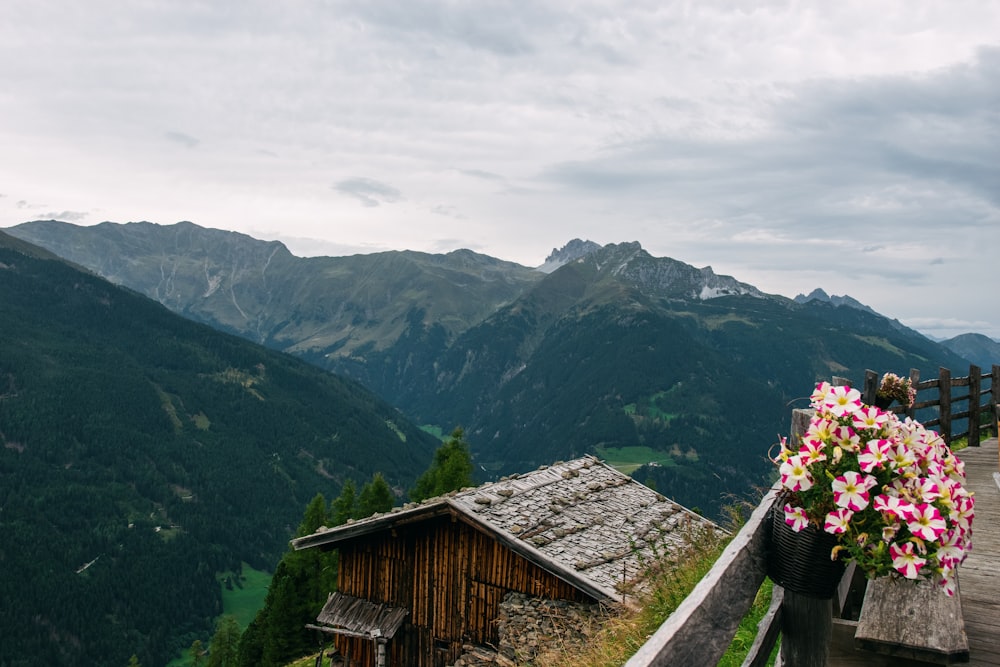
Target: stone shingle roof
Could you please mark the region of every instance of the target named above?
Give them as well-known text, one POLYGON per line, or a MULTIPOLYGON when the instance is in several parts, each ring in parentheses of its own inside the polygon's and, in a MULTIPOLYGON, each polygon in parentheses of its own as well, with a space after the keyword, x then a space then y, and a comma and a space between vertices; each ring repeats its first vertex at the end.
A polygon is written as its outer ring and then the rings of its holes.
POLYGON ((588 456, 428 500, 330 529, 321 528, 317 533, 291 541, 296 549, 341 542, 390 527, 400 521, 412 522, 422 515, 434 516, 451 512, 491 534, 526 558, 597 598, 623 600, 623 585, 632 582, 641 572, 642 564, 655 558, 654 549, 683 548, 687 533, 681 526, 715 526, 711 523, 593 457, 588 456))

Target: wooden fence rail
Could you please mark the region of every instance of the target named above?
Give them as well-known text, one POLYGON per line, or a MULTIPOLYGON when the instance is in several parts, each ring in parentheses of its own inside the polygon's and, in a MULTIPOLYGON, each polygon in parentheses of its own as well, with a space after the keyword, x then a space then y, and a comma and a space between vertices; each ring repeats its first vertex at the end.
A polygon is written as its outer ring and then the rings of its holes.
MULTIPOLYGON (((984 417, 991 421, 995 436, 997 428, 998 400, 1000 392, 1000 365, 993 364, 991 373, 984 373, 977 365, 970 365, 968 377, 953 377, 950 369, 940 367, 938 378, 921 381, 919 369, 910 369, 910 380, 917 393, 914 404, 908 408, 898 407, 894 409, 914 419, 917 411, 937 408, 938 416, 920 421, 928 428, 936 427, 948 445, 956 438, 968 437, 969 446, 980 446, 984 417), (954 433, 954 421, 968 419, 966 431, 954 433), (968 388, 965 393, 954 394, 955 388, 960 389, 968 388), (983 389, 983 380, 989 381, 989 388, 983 389)), ((869 369, 865 375, 863 394, 866 402, 872 404, 879 382, 879 375, 869 369)))

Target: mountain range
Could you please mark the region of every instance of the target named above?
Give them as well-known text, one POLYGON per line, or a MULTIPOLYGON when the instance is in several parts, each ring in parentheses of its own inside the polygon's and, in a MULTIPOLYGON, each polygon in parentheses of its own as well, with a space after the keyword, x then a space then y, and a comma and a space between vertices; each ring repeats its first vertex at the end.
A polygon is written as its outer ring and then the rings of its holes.
POLYGON ((222 606, 217 572, 238 571, 243 563, 270 570, 285 550, 306 505, 318 492, 333 499, 348 478, 360 485, 380 470, 401 495, 427 466, 439 441, 413 425, 400 412, 354 381, 328 373, 304 361, 183 318, 154 301, 0 232, 0 633, 0 664, 7 666, 123 664, 136 652, 143 664, 163 664, 195 638, 206 639, 222 606))
POLYGON ((602 246, 578 239, 556 250, 539 270, 462 249, 441 255, 399 251, 341 257, 296 258, 281 243, 185 224, 105 223, 88 228, 54 221, 37 221, 10 228, 10 233, 163 303, 177 313, 281 351, 362 383, 417 423, 447 431, 457 424, 465 427, 481 477, 522 471, 587 452, 657 462, 636 472, 682 503, 716 514, 725 497, 767 483, 771 467, 766 457, 768 446, 788 425, 788 404, 808 394, 813 383, 836 374, 860 382, 866 368, 904 373, 913 367, 932 378, 940 365, 960 369, 968 362, 950 350, 850 299, 831 298, 820 292, 795 300, 763 293, 751 285, 671 258, 653 257, 634 242, 602 246))

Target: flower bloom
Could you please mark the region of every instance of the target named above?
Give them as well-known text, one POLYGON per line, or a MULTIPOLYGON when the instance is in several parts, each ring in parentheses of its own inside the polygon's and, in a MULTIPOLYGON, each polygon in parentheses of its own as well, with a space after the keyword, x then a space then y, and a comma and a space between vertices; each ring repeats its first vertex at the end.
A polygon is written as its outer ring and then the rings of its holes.
POLYGON ((811 403, 814 405, 822 404, 826 402, 833 387, 830 383, 824 381, 817 384, 810 397, 811 403))
POLYGON ((907 526, 912 534, 920 538, 929 541, 936 540, 946 529, 946 524, 937 508, 926 502, 915 506, 907 518, 907 526))
POLYGON ((891 449, 889 453, 889 461, 891 466, 895 469, 905 469, 916 465, 916 460, 913 454, 912 450, 902 445, 891 449))
POLYGON ((839 425, 833 429, 832 436, 835 444, 844 450, 850 452, 855 453, 859 451, 859 446, 860 438, 854 430, 848 426, 839 425))
POLYGON ((784 487, 791 491, 805 491, 811 488, 813 484, 813 480, 805 464, 802 460, 801 456, 800 455, 790 456, 783 462, 779 468, 781 476, 781 482, 784 487))
POLYGON ((861 395, 858 390, 845 386, 832 387, 826 396, 823 407, 836 417, 842 417, 846 415, 851 414, 862 407, 861 395))
POLYGON ((874 477, 862 475, 853 471, 847 471, 842 475, 835 478, 832 483, 834 501, 837 506, 855 511, 861 511, 869 505, 869 489, 877 482, 874 477))
POLYGON ((825 444, 820 440, 808 439, 803 441, 799 451, 800 458, 804 459, 806 465, 827 460, 825 449, 825 444))
POLYGON ((863 451, 858 457, 859 466, 863 472, 870 473, 876 468, 883 468, 888 459, 887 454, 891 446, 890 441, 883 439, 869 440, 863 451))
POLYGON ((873 508, 887 516, 894 518, 901 518, 903 515, 900 509, 900 498, 884 494, 878 494, 873 501, 873 508))
POLYGON ((799 507, 794 507, 789 504, 785 504, 783 509, 785 516, 785 522, 796 532, 800 532, 808 526, 809 521, 804 509, 799 507))
POLYGON ((918 556, 914 551, 914 545, 910 542, 906 542, 901 545, 893 543, 890 547, 890 555, 893 559, 892 563, 894 568, 904 576, 909 579, 916 579, 921 568, 926 564, 927 560, 918 556))
POLYGON ((836 534, 843 533, 848 529, 850 521, 854 514, 854 512, 848 509, 841 508, 832 512, 828 513, 825 520, 824 529, 827 533, 836 534))
POLYGON ((852 412, 853 426, 858 429, 865 429, 878 430, 890 420, 888 414, 873 406, 866 406, 852 412))

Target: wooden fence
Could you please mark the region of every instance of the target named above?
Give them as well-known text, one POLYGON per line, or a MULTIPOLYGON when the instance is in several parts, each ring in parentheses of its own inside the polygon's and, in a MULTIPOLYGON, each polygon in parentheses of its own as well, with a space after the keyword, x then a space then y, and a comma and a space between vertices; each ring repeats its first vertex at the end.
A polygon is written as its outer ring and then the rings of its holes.
MULTIPOLYGON (((676 610, 632 657, 624 667, 666 667, 672 665, 716 665, 728 648, 742 619, 748 612, 766 576, 770 533, 769 513, 778 498, 779 488, 776 484, 766 495, 711 569, 676 610)), ((742 667, 763 667, 781 637, 781 664, 805 667, 825 667, 833 628, 831 601, 808 598, 775 586, 770 608, 758 625, 757 636, 742 667)), ((946 441, 967 435, 971 446, 979 446, 981 414, 1000 415, 997 400, 1000 389, 1000 365, 993 365, 991 375, 983 375, 978 367, 971 365, 969 377, 953 378, 949 370, 942 368, 938 379, 920 382, 918 371, 911 371, 911 380, 917 391, 917 399, 909 409, 896 409, 911 416, 920 410, 938 407, 939 417, 923 423, 928 426, 938 425, 946 441), (952 422, 967 417, 970 426, 966 433, 951 433, 952 422), (969 387, 968 394, 952 395, 954 387, 969 387), (937 388, 936 398, 921 401, 921 391, 925 397, 937 388), (954 412, 955 405, 968 401, 968 409, 954 412), (990 379, 990 389, 982 390, 983 379, 990 379)), ((792 422, 792 438, 805 432, 811 414, 805 410, 794 410, 792 422)), ((843 609, 848 603, 851 576, 846 576, 834 597, 834 609, 843 609)), ((879 380, 878 374, 868 371, 863 394, 868 403, 872 403, 879 380)))
MULTIPOLYGON (((950 369, 940 367, 938 378, 922 381, 918 370, 910 369, 910 382, 917 392, 915 403, 907 409, 898 407, 894 410, 917 419, 921 410, 935 410, 939 416, 920 420, 925 426, 939 431, 947 444, 958 438, 967 437, 969 446, 980 446, 984 421, 989 421, 997 436, 998 401, 1000 390, 1000 365, 994 364, 990 373, 984 373, 977 365, 970 365, 968 377, 953 377, 950 369), (954 424, 964 419, 968 421, 966 430, 959 433, 954 432, 954 424), (989 388, 983 388, 984 381, 989 382, 989 388), (957 388, 963 393, 955 394, 957 388)), ((881 376, 869 369, 865 375, 863 394, 866 403, 872 404, 881 376)))

